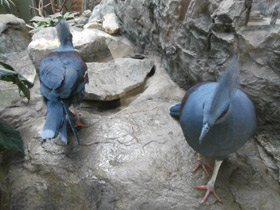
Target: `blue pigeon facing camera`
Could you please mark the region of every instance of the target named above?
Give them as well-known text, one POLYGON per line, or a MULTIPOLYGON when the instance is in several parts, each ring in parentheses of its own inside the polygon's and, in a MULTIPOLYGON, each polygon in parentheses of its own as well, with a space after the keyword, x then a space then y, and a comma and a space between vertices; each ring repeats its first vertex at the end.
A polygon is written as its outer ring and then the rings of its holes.
POLYGON ((76 107, 82 100, 84 96, 86 82, 88 84, 87 67, 81 55, 73 49, 72 36, 68 24, 64 20, 60 20, 56 27, 58 36, 60 42, 60 46, 52 52, 45 56, 42 60, 39 67, 40 89, 42 95, 46 103, 47 108, 46 119, 41 134, 42 142, 44 142, 48 139, 52 139, 60 135, 61 140, 65 143, 67 143, 67 122, 69 124, 79 145, 80 142, 75 126, 79 126, 84 125, 77 120, 75 125, 71 120, 69 108, 72 104, 76 107))
MULTIPOLYGON (((231 60, 226 70, 223 74, 218 82, 208 82, 200 83, 190 88, 185 95, 182 102, 171 106, 169 109, 171 115, 179 118, 181 127, 187 142, 195 151, 202 155, 215 158, 215 164, 211 178, 206 185, 195 186, 198 189, 205 189, 206 193, 201 202, 204 203, 207 199, 210 193, 213 193, 217 200, 221 201, 220 197, 216 194, 214 187, 217 175, 220 167, 224 159, 230 154, 236 151, 250 139, 254 135, 256 128, 256 117, 254 105, 245 93, 239 89, 239 70, 238 57, 234 56, 231 60)), ((193 171, 197 170, 201 166, 207 175, 208 173, 205 166, 209 167, 209 165, 203 162, 200 157, 198 164, 193 171)))

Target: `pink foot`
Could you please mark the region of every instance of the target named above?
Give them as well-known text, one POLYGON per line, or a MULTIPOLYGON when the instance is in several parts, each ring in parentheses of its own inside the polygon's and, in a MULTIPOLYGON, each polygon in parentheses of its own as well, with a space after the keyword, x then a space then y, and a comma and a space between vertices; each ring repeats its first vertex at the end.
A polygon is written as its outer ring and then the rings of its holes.
POLYGON ((215 191, 214 186, 210 186, 207 184, 208 185, 203 185, 195 186, 196 189, 203 189, 207 190, 205 195, 200 203, 202 203, 206 202, 207 199, 210 194, 210 193, 214 193, 213 194, 218 201, 221 202, 222 202, 222 201, 215 191))
POLYGON ((193 172, 197 171, 201 166, 205 174, 209 177, 210 175, 207 170, 206 167, 210 169, 212 169, 212 168, 209 164, 204 162, 201 158, 198 158, 198 162, 199 161, 192 171, 193 172))
POLYGON ((88 127, 88 125, 82 123, 78 120, 76 120, 75 123, 74 127, 76 128, 79 127, 88 127))

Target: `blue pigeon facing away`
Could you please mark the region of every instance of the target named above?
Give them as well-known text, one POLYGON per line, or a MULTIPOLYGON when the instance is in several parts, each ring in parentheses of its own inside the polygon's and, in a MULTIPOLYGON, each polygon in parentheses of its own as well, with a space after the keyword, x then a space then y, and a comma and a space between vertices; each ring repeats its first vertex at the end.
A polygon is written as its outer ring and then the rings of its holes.
MULTIPOLYGON (((238 58, 234 56, 226 70, 218 82, 206 82, 197 84, 188 90, 181 103, 176 104, 170 107, 169 111, 172 116, 179 117, 182 130, 187 141, 190 146, 201 155, 210 156, 215 157, 215 164, 212 176, 207 185, 196 186, 197 189, 206 189, 207 191, 201 203, 205 202, 212 191, 217 200, 221 201, 214 189, 215 181, 220 167, 224 159, 230 154, 236 151, 252 137, 256 129, 256 118, 255 109, 252 102, 244 92, 239 89, 239 73, 238 58)), ((210 166, 200 161, 193 171, 197 170, 201 165, 207 174, 205 166, 210 167, 210 166)))
MULTIPOLYGON (((85 90, 85 84, 88 82, 87 67, 81 55, 73 49, 72 36, 68 25, 64 20, 60 20, 56 28, 60 43, 60 46, 52 52, 45 56, 42 60, 39 67, 40 90, 45 100, 47 108, 46 120, 42 130, 41 135, 43 142, 47 139, 51 139, 57 137, 59 133, 61 140, 65 143, 67 143, 67 120, 79 145, 80 141, 76 129, 70 118, 70 113, 69 108, 72 104, 77 105, 82 101, 85 90)), ((78 121, 76 125, 80 125, 78 121)))

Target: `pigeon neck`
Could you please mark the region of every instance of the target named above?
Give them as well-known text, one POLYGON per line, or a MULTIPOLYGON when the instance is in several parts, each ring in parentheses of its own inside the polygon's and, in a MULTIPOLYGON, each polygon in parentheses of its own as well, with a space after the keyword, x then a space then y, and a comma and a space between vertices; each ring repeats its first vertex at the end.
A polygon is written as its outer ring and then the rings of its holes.
POLYGON ((67 44, 62 44, 55 50, 53 51, 73 51, 74 49, 72 43, 65 43, 67 44))

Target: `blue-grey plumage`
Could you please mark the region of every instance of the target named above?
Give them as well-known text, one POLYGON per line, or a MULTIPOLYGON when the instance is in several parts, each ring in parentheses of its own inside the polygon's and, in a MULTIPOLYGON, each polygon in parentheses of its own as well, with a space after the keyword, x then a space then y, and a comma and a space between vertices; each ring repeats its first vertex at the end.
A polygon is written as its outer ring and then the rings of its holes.
MULTIPOLYGON (((217 199, 220 200, 214 190, 214 185, 217 173, 223 159, 227 157, 230 154, 236 151, 252 137, 256 128, 256 116, 253 104, 246 94, 241 90, 239 88, 239 74, 238 59, 235 55, 230 62, 228 67, 218 82, 211 82, 201 83, 194 86, 189 90, 187 92, 181 103, 179 115, 179 118, 183 133, 189 145, 200 154, 207 156, 215 157, 217 164, 215 164, 214 172, 211 179, 206 186, 199 186, 198 189, 206 189, 214 194, 217 199)), ((205 202, 209 194, 203 198, 203 202, 205 202)), ((175 110, 169 114, 176 114, 175 110)), ((178 110, 178 106, 172 108, 178 110)))
POLYGON ((217 99, 219 100, 223 100, 223 106, 219 107, 220 110, 212 112, 210 110, 211 101, 218 86, 218 83, 212 82, 199 87, 196 91, 191 94, 186 102, 183 106, 180 117, 180 121, 184 135, 188 143, 192 146, 195 151, 206 156, 213 156, 217 159, 222 160, 228 155, 240 148, 254 133, 256 126, 256 120, 254 107, 252 103, 245 93, 238 89, 233 95, 227 103, 225 99, 217 99), (205 135, 201 143, 199 140, 204 126, 208 126, 209 130, 205 135))
POLYGON ((180 115, 181 103, 177 103, 175 104, 170 106, 169 108, 169 112, 173 117, 178 118, 179 118, 180 115))
POLYGON ((41 93, 45 99, 47 107, 47 111, 45 124, 41 133, 41 136, 43 140, 55 138, 59 134, 63 142, 67 144, 67 122, 68 122, 78 142, 80 142, 75 128, 70 118, 68 109, 72 104, 76 105, 82 101, 85 91, 85 85, 88 81, 87 72, 87 67, 81 55, 74 50, 72 42, 72 35, 66 22, 61 20, 57 26, 58 36, 61 44, 58 48, 44 57, 41 62, 39 67, 40 89, 41 93))

